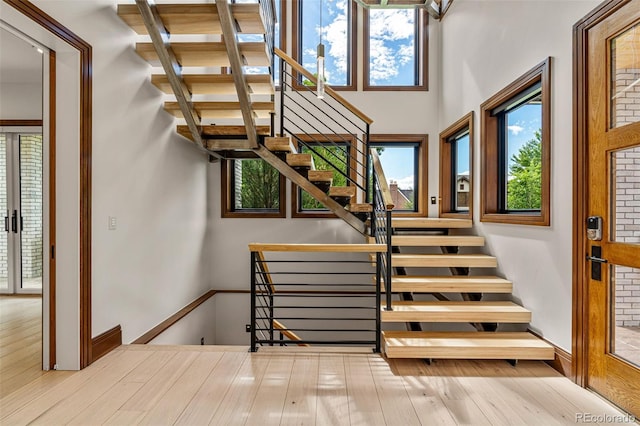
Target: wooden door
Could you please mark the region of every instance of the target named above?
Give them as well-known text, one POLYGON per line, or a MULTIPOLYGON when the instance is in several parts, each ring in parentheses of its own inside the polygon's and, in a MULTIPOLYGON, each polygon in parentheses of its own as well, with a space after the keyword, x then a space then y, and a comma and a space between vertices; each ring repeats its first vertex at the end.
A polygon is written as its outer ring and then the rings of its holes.
MULTIPOLYGON (((603 219, 601 240, 589 241, 587 255, 592 257, 586 262, 588 281, 588 363, 587 385, 613 402, 640 418, 640 1, 632 1, 588 31, 588 103, 589 185, 588 214, 603 219)), ((594 217, 592 224, 598 224, 594 217)))

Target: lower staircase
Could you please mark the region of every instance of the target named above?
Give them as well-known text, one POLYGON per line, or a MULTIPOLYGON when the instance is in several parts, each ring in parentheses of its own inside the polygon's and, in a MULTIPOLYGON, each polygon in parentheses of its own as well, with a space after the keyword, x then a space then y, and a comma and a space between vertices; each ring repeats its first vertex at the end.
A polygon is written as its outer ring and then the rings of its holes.
POLYGON ((392 239, 391 244, 394 249, 391 262, 394 272, 389 286, 385 282, 385 291, 391 291, 401 300, 393 301, 390 310, 383 304, 381 313, 382 323, 406 323, 410 331, 383 330, 383 348, 388 358, 463 359, 554 360, 554 348, 528 331, 498 331, 502 324, 528 324, 531 320, 531 311, 511 301, 482 301, 483 296, 488 294, 511 295, 512 283, 506 279, 490 275, 470 275, 471 270, 492 269, 497 266, 497 258, 483 254, 459 254, 459 247, 483 247, 484 237, 468 235, 450 235, 453 229, 470 228, 472 224, 469 220, 429 218, 393 218, 392 223, 392 239), (421 327, 443 329, 443 324, 447 331, 420 331, 421 327), (430 271, 442 271, 444 267, 451 275, 436 274, 430 271), (409 249, 411 253, 400 252, 409 249))

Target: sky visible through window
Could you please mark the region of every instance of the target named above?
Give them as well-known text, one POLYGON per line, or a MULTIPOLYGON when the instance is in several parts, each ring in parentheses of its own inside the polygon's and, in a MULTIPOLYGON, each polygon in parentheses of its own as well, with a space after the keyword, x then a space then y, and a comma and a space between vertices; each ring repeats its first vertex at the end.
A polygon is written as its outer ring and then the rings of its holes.
POLYGON ((469 175, 470 168, 469 153, 469 133, 459 138, 456 145, 457 151, 457 166, 456 173, 459 175, 469 175))
POLYGON ((513 155, 517 154, 521 147, 529 141, 535 139, 535 133, 541 129, 542 105, 539 102, 526 104, 508 113, 508 155, 509 167, 513 164, 512 159, 513 155))
POLYGON ((417 84, 416 79, 416 56, 415 23, 417 12, 413 9, 369 9, 369 84, 373 86, 412 86, 417 84))
POLYGON ((395 181, 400 189, 415 189, 414 163, 415 147, 394 147, 386 145, 380 156, 381 164, 388 182, 395 181))

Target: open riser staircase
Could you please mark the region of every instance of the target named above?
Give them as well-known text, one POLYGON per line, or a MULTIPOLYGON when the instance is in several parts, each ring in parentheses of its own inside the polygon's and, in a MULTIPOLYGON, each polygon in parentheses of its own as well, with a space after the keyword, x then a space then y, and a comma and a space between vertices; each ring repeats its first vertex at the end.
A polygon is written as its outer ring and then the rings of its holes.
MULTIPOLYGON (((485 243, 481 237, 450 235, 450 229, 471 227, 471 221, 436 219, 391 219, 392 203, 387 200, 388 187, 380 165, 376 168, 374 151, 368 149, 369 132, 372 120, 329 87, 323 100, 314 95, 315 76, 274 46, 274 0, 258 0, 254 3, 231 3, 227 0, 195 4, 152 4, 145 0, 136 0, 134 4, 118 5, 118 15, 141 37, 135 48, 137 53, 154 68, 151 82, 169 97, 163 107, 180 120, 176 131, 213 159, 261 158, 345 222, 384 249, 373 256, 378 284, 388 297, 374 317, 385 323, 405 323, 410 331, 386 331, 378 333, 376 349, 382 340, 387 357, 427 358, 553 359, 553 348, 529 333, 494 331, 499 323, 529 323, 532 313, 510 301, 488 302, 481 300, 483 294, 511 294, 511 282, 499 277, 468 275, 470 270, 496 267, 496 258, 481 254, 458 254, 458 247, 480 247, 485 243), (420 330, 426 323, 472 324, 476 331, 436 332, 420 330), (278 62, 280 90, 276 91, 274 83, 274 57, 278 62), (452 272, 450 276, 438 276, 423 272, 444 268, 452 272), (415 253, 416 248, 442 248, 440 253, 415 253), (333 185, 338 175, 345 185, 333 185), (262 73, 247 73, 248 66, 262 73), (462 295, 449 301, 449 294, 462 295), (322 158, 321 164, 314 164, 314 158, 322 158), (276 112, 276 95, 280 108, 276 112)), ((272 319, 266 323, 271 331, 292 342, 305 340, 283 320, 272 319)), ((263 282, 265 287, 257 298, 270 292, 272 300, 280 290, 275 283, 263 282)), ((258 275, 264 279, 270 274, 258 270, 258 275)))

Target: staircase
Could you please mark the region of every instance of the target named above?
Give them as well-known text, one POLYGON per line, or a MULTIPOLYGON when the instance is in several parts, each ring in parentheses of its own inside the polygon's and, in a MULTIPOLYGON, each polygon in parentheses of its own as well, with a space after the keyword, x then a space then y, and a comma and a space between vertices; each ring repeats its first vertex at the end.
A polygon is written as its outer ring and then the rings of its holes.
MULTIPOLYGON (((470 268, 496 268, 496 258, 481 254, 458 254, 458 247, 480 247, 485 243, 481 237, 448 235, 450 229, 471 227, 471 221, 428 218, 405 219, 391 218, 389 202, 385 203, 370 184, 387 187, 380 164, 371 177, 368 146, 369 130, 372 120, 328 87, 322 101, 313 94, 316 77, 274 46, 274 13, 272 0, 259 0, 255 3, 230 3, 226 0, 203 4, 151 4, 146 0, 136 0, 136 4, 118 5, 118 14, 142 39, 135 45, 136 52, 155 69, 150 81, 160 90, 173 98, 164 103, 165 110, 181 120, 176 131, 213 160, 233 158, 262 158, 342 220, 364 235, 375 235, 374 242, 392 247, 399 252, 377 256, 377 263, 386 274, 394 269, 396 275, 387 275, 387 294, 398 294, 401 300, 392 302, 380 312, 383 323, 408 323, 412 331, 386 331, 383 335, 386 355, 392 358, 466 358, 553 359, 553 348, 528 333, 494 332, 497 323, 529 323, 532 313, 511 302, 487 302, 481 300, 483 293, 511 293, 511 283, 499 277, 467 275, 470 268), (478 331, 420 332, 422 323, 472 324, 478 331), (449 268, 452 276, 408 275, 406 270, 449 268), (274 58, 279 61, 280 111, 275 109, 274 58), (400 253, 407 248, 443 247, 441 253, 400 253), (376 228, 393 230, 391 241, 384 241, 376 228), (328 146, 338 153, 329 158, 319 150, 318 146, 328 146), (419 294, 432 294, 436 300, 413 300, 419 294), (345 186, 334 186, 337 174, 344 176, 345 186), (380 211, 387 215, 389 226, 380 224, 380 211), (450 300, 444 294, 462 294, 462 300, 450 300), (257 67, 264 72, 257 74, 247 73, 247 67, 257 67), (323 168, 314 164, 314 157, 323 159, 323 168)), ((281 322, 269 325, 292 340, 300 339, 281 322)), ((377 302, 371 309, 378 313, 377 302)))
POLYGON ((384 350, 388 358, 461 359, 496 359, 519 360, 529 359, 546 360, 554 359, 554 348, 528 332, 494 331, 501 324, 528 324, 531 320, 531 312, 510 301, 481 301, 484 294, 510 295, 513 283, 505 279, 489 275, 468 275, 471 270, 497 267, 497 258, 483 254, 459 254, 459 247, 482 247, 485 241, 482 237, 466 235, 449 235, 453 229, 470 228, 472 224, 470 220, 427 218, 394 218, 392 222, 392 237, 391 244, 394 249, 391 263, 396 273, 391 276, 390 288, 385 284, 385 290, 397 294, 400 300, 392 302, 390 311, 383 305, 381 315, 382 323, 405 323, 414 324, 413 331, 383 331, 384 350), (418 331, 422 324, 445 324, 453 331, 418 331), (447 268, 454 275, 435 275, 425 271, 441 270, 447 268), (399 253, 410 248, 412 254, 399 253), (425 300, 424 295, 432 295, 432 300, 425 300), (420 273, 413 273, 419 268, 420 273), (473 327, 477 331, 469 331, 473 327))

